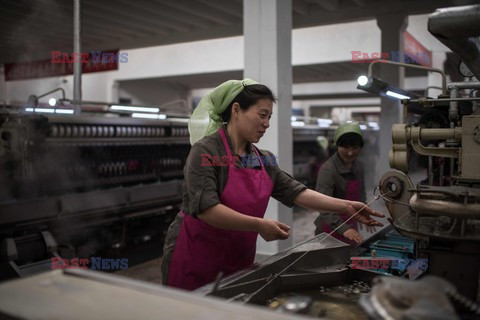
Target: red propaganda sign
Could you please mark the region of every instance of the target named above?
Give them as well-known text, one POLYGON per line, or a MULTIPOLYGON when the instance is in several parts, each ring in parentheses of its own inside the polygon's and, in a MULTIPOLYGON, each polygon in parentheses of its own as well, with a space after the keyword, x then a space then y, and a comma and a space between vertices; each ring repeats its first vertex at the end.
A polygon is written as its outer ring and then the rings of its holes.
POLYGON ((82 73, 87 73, 107 71, 118 70, 118 62, 124 63, 128 62, 128 57, 126 51, 119 55, 118 50, 109 50, 107 51, 94 51, 87 53, 69 53, 58 51, 51 51, 51 59, 27 62, 5 64, 4 69, 6 81, 16 80, 31 79, 69 75, 72 75, 75 62, 80 60, 82 64, 82 73))
POLYGON ((422 59, 413 59, 419 64, 428 67, 432 67, 432 52, 427 49, 419 42, 408 32, 404 32, 404 51, 405 55, 412 57, 422 57, 422 59))

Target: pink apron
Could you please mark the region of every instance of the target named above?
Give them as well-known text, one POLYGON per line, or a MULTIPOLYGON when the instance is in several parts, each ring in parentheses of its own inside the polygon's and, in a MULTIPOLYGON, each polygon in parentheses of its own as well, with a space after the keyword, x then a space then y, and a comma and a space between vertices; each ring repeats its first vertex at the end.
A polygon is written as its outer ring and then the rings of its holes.
MULTIPOLYGON (((250 266, 255 259, 257 234, 256 232, 222 230, 181 212, 184 218, 175 246, 168 272, 168 285, 188 290, 193 290, 214 281, 218 273, 222 271, 225 276, 250 266)), ((246 215, 263 218, 273 189, 273 183, 265 169, 261 160, 261 170, 246 168, 238 168, 230 161, 227 182, 219 201, 224 205, 246 215)), ((230 148, 223 128, 219 132, 229 159, 232 159, 230 148)), ((259 160, 260 158, 257 149, 253 147, 259 160)))
MULTIPOLYGON (((361 184, 360 180, 351 180, 347 182, 347 183, 345 200, 356 201, 360 201, 360 190, 361 184)), ((340 235, 336 231, 331 235, 341 241, 349 244, 356 247, 357 243, 356 242, 340 235)), ((358 224, 356 220, 352 219, 346 224, 352 228, 358 231, 358 224)), ((322 231, 328 233, 333 231, 328 224, 322 222, 322 231)), ((350 217, 350 215, 343 213, 339 215, 344 222, 350 217)))

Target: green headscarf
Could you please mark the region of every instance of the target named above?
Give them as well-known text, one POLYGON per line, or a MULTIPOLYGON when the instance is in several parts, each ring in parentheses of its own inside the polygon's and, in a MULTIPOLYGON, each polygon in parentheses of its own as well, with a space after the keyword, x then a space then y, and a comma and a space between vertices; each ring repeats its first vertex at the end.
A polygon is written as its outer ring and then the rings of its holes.
POLYGON ((236 96, 242 91, 244 87, 255 84, 259 84, 255 81, 250 79, 246 79, 242 80, 230 80, 223 83, 211 91, 201 99, 198 105, 190 117, 188 124, 188 128, 190 136, 190 143, 193 144, 205 136, 217 132, 223 123, 221 115, 227 108, 236 96))

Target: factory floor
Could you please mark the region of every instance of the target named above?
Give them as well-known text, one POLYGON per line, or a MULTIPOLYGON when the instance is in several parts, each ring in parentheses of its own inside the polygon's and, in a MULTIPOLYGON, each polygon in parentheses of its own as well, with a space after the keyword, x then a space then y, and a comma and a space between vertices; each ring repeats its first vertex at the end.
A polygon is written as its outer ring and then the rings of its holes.
MULTIPOLYGON (((160 257, 128 268, 128 269, 117 271, 116 274, 130 278, 154 283, 161 284, 162 275, 161 274, 161 264, 162 258, 160 257)), ((318 215, 318 213, 305 210, 294 210, 293 215, 293 238, 294 244, 298 243, 313 237, 315 228, 313 222, 318 215)), ((264 257, 259 256, 256 260, 260 260, 264 257)))

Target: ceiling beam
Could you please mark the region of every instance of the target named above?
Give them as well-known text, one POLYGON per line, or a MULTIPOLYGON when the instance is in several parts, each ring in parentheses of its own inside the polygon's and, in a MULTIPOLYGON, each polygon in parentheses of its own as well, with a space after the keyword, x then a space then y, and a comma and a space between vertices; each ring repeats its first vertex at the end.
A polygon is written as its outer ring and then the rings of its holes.
MULTIPOLYGON (((134 33, 129 30, 122 30, 121 37, 119 35, 118 30, 119 32, 118 26, 112 26, 106 22, 100 19, 91 19, 87 17, 82 20, 83 36, 82 42, 86 39, 92 39, 102 41, 107 36, 114 39, 119 39, 124 38, 124 36, 135 38, 139 36, 139 33, 134 33), (92 34, 98 35, 100 39, 95 36, 91 37, 92 34)), ((70 33, 73 42, 73 7, 66 2, 60 2, 56 11, 52 10, 42 13, 42 16, 38 23, 43 25, 46 30, 45 20, 48 20, 47 24, 54 23, 53 27, 59 32, 62 31, 70 33), (65 12, 70 12, 70 15, 65 15, 65 12)), ((11 24, 11 29, 15 30, 17 25, 25 25, 17 22, 28 19, 31 24, 35 21, 31 19, 32 13, 25 13, 25 8, 17 2, 12 5, 18 8, 17 13, 17 18, 14 19, 17 24, 11 24)), ((14 13, 9 13, 8 17, 12 17, 14 13)))
MULTIPOLYGON (((149 37, 127 41, 123 41, 121 47, 124 49, 130 49, 143 47, 164 45, 178 43, 193 41, 196 41, 234 36, 242 34, 242 24, 237 24, 229 27, 219 26, 207 30, 203 29, 196 29, 188 33, 176 33, 166 36, 149 37)), ((114 41, 106 41, 102 46, 108 48, 114 46, 118 46, 118 42, 114 41)), ((84 46, 86 50, 90 48, 84 46)))
POLYGON ((234 17, 229 17, 220 11, 213 8, 207 8, 203 5, 196 2, 191 1, 187 0, 183 0, 181 3, 170 0, 154 0, 157 2, 170 7, 189 14, 207 19, 218 24, 226 26, 234 24, 235 21, 238 21, 238 19, 234 17))
MULTIPOLYGON (((381 1, 367 1, 365 7, 359 7, 355 4, 346 2, 342 5, 341 10, 329 12, 326 12, 320 8, 311 8, 309 15, 295 21, 293 27, 299 28, 349 22, 373 19, 377 16, 386 14, 403 13, 409 15, 429 13, 435 11, 436 8, 458 6, 454 0, 428 0, 423 1, 413 0, 404 0, 404 1, 392 3, 381 1)), ((465 0, 464 5, 476 2, 472 0, 465 0)), ((322 0, 314 0, 319 2, 322 0)))
POLYGON ((124 21, 132 22, 136 24, 141 24, 142 28, 151 32, 159 33, 164 35, 169 33, 173 29, 169 28, 165 31, 165 26, 158 22, 158 17, 156 21, 152 21, 147 18, 142 14, 137 14, 133 12, 129 9, 123 11, 117 7, 105 6, 105 3, 99 2, 93 3, 84 3, 86 13, 95 12, 100 12, 103 14, 119 20, 124 21))
MULTIPOLYGON (((50 12, 46 12, 41 19, 30 19, 25 23, 19 23, 10 30, 8 30, 8 35, 5 39, 12 38, 29 39, 31 35, 35 35, 39 37, 49 37, 50 41, 53 37, 55 40, 70 41, 73 43, 73 23, 67 17, 50 12), (38 28, 38 25, 42 25, 42 28, 38 28), (58 26, 64 26, 61 28, 58 26)), ((19 12, 5 9, 9 16, 10 17, 18 22, 27 18, 19 12)), ((95 35, 89 32, 84 32, 83 35, 84 39, 89 39, 89 41, 103 41, 104 37, 99 35, 95 35)), ((119 40, 122 38, 118 34, 110 33, 109 37, 119 40)))
POLYGON ((100 20, 109 21, 114 24, 119 23, 126 25, 129 28, 134 28, 140 32, 150 36, 156 34, 161 34, 165 35, 169 33, 168 31, 160 30, 158 22, 153 25, 148 23, 140 16, 136 16, 124 11, 122 12, 108 6, 98 5, 102 2, 98 2, 92 3, 87 1, 83 3, 83 9, 82 14, 85 16, 90 16, 95 17, 100 20))
POLYGON ((339 0, 308 0, 309 2, 314 3, 326 10, 329 11, 338 11, 340 8, 340 4, 339 0))
POLYGON ((190 26, 202 28, 210 28, 213 24, 205 19, 201 19, 176 11, 171 10, 167 7, 151 1, 148 2, 148 6, 134 6, 131 1, 125 0, 117 0, 132 13, 138 14, 139 16, 146 17, 151 20, 157 21, 157 23, 167 26, 175 31, 190 32, 191 28, 190 26))
POLYGON ((235 17, 243 20, 243 5, 232 1, 220 0, 197 0, 198 2, 229 14, 235 17))
POLYGON ((324 63, 324 64, 307 66, 304 67, 313 70, 319 74, 330 76, 337 74, 337 70, 336 69, 332 64, 333 63, 324 63))
MULTIPOLYGON (((148 36, 152 36, 158 34, 169 34, 166 32, 162 31, 151 28, 144 27, 141 22, 142 20, 126 14, 122 14, 124 19, 117 18, 113 16, 107 15, 103 12, 98 12, 98 10, 92 8, 88 1, 84 1, 86 2, 82 2, 82 24, 91 20, 95 20, 103 22, 109 22, 112 26, 121 27, 135 33, 138 35, 148 36), (137 20, 137 22, 132 22, 132 20, 137 20)), ((73 13, 73 3, 68 1, 61 1, 55 4, 62 7, 73 13)), ((52 3, 48 0, 35 0, 39 2, 52 3)))

